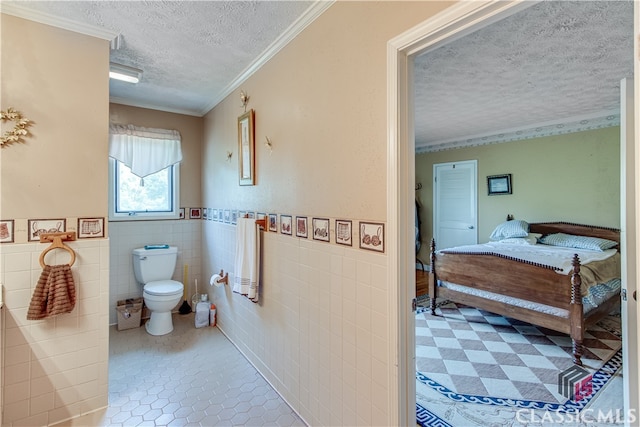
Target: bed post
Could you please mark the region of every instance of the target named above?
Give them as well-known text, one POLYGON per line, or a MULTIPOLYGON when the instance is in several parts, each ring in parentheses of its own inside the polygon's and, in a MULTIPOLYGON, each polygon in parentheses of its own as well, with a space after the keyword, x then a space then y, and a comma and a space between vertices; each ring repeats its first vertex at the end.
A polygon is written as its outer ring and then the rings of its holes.
POLYGON ((583 325, 583 309, 581 289, 580 262, 578 255, 574 254, 572 261, 573 270, 571 276, 571 282, 572 286, 571 291, 571 298, 570 311, 569 315, 571 335, 573 347, 573 363, 583 367, 581 359, 583 352, 583 338, 584 334, 583 325))
POLYGON ((436 257, 435 253, 436 249, 435 239, 432 238, 430 248, 430 268, 428 286, 428 290, 430 306, 431 314, 435 316, 436 300, 436 278, 435 280, 436 267, 435 263, 436 257))

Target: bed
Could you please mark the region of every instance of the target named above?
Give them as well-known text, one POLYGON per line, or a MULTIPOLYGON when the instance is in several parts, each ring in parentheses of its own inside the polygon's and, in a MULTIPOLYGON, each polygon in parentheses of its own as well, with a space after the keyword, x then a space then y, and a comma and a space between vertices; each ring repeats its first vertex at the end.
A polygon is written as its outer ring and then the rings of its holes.
POLYGON ((619 251, 620 233, 617 229, 559 222, 529 224, 524 221, 507 221, 497 227, 492 234, 492 241, 487 244, 436 250, 436 243, 432 239, 428 291, 431 313, 435 316, 436 300, 446 300, 478 308, 535 325, 568 334, 572 340, 573 363, 582 365, 584 330, 620 306, 620 256, 619 251), (495 233, 501 228, 518 230, 516 238, 511 232, 495 233), (533 253, 533 259, 524 253, 529 251, 533 253), (537 246, 542 254, 537 256, 537 246), (556 248, 560 254, 554 255, 556 248))

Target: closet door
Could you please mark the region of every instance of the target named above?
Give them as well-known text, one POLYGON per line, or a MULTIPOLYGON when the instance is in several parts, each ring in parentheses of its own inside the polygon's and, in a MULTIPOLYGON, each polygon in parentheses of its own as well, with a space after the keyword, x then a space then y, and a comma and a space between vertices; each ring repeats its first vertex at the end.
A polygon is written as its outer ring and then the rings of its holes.
POLYGON ((434 223, 433 230, 437 249, 443 249, 457 246, 477 243, 477 160, 437 164, 434 165, 434 187, 433 200, 434 223))

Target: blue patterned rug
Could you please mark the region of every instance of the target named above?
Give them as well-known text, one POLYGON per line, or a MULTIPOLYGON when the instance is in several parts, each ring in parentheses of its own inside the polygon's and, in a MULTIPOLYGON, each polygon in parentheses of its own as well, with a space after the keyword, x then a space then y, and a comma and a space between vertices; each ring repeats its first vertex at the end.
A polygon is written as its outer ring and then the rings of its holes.
MULTIPOLYGON (((558 375, 571 366, 571 339, 563 334, 473 308, 449 303, 440 305, 434 317, 426 307, 419 307, 416 317, 417 421, 421 426, 449 426, 447 412, 438 417, 434 402, 439 399, 453 411, 452 402, 459 413, 460 404, 469 404, 474 408, 490 413, 500 419, 507 417, 506 412, 519 410, 548 411, 573 414, 582 411, 618 372, 622 364, 621 340, 619 318, 606 319, 587 331, 584 342, 586 349, 583 359, 586 369, 592 376, 591 393, 573 400, 558 391, 558 375)), ((478 425, 482 425, 482 416, 478 416, 478 425)))

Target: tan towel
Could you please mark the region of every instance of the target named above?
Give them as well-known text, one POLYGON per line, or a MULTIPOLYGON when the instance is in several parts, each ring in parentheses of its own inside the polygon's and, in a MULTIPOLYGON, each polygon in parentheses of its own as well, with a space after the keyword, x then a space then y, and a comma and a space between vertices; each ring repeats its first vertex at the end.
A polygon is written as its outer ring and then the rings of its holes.
POLYGON ((69 264, 55 266, 45 265, 35 289, 32 297, 27 315, 27 320, 36 320, 64 313, 68 313, 72 311, 75 305, 76 299, 76 293, 74 280, 72 275, 71 268, 69 264))

